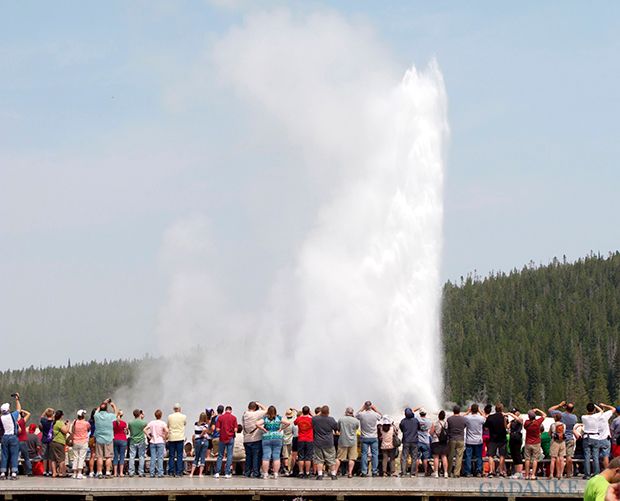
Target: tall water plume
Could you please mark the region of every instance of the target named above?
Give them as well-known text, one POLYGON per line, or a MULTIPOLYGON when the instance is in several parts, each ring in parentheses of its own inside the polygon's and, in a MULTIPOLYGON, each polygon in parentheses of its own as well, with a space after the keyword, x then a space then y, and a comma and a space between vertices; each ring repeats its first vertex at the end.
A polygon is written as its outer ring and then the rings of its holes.
POLYGON ((179 345, 206 344, 210 353, 171 364, 159 380, 157 399, 170 402, 182 399, 198 409, 208 402, 232 402, 239 406, 254 398, 286 406, 329 403, 339 412, 346 405, 357 406, 369 398, 391 413, 405 404, 435 407, 440 401, 442 384, 440 316, 444 149, 448 133, 445 90, 441 74, 434 60, 423 72, 412 68, 403 74, 367 27, 353 25, 332 14, 317 14, 298 20, 283 12, 251 17, 216 43, 210 57, 221 83, 282 136, 282 146, 297 152, 299 164, 314 174, 323 190, 314 223, 300 243, 290 248, 295 257, 281 269, 264 303, 253 312, 239 311, 233 298, 219 298, 208 271, 217 267, 210 256, 211 237, 200 217, 176 223, 166 234, 164 253, 171 270, 170 298, 160 317, 159 334, 169 349, 171 339, 184 341, 179 345))

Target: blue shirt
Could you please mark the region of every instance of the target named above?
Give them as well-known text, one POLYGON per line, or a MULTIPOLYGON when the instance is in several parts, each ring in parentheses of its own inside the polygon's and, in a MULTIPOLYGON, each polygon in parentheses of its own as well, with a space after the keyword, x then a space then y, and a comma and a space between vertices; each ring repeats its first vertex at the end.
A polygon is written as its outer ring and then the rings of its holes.
POLYGON ((268 432, 264 433, 262 439, 267 440, 283 439, 283 433, 280 429, 282 420, 281 416, 277 415, 275 418, 271 419, 267 417, 264 418, 264 423, 263 425, 268 432))
POLYGON ((96 443, 105 444, 109 444, 113 442, 113 423, 117 416, 114 413, 103 411, 96 412, 94 417, 95 423, 95 433, 94 435, 96 443))

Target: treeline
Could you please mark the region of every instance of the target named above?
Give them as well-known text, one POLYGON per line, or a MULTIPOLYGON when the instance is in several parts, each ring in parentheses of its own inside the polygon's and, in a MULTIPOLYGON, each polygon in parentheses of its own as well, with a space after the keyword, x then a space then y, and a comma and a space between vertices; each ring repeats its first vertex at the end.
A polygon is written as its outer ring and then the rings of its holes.
POLYGON ((20 393, 24 407, 36 416, 40 415, 47 407, 73 412, 81 407, 89 411, 100 403, 102 399, 113 394, 121 386, 130 385, 135 379, 141 366, 155 359, 147 358, 140 360, 121 360, 73 364, 69 362, 66 366, 38 368, 32 367, 24 369, 0 372, 0 400, 13 402, 9 395, 16 391, 20 393))
MULTIPOLYGON (((492 402, 499 401, 524 408, 533 405, 544 408, 565 399, 572 400, 583 406, 588 400, 619 403, 620 397, 620 252, 605 256, 591 255, 574 263, 556 260, 544 267, 530 265, 507 274, 496 273, 484 278, 469 276, 457 284, 446 282, 443 293, 443 325, 445 388, 445 400, 463 403, 471 400, 492 402)), ((89 409, 99 404, 101 399, 135 382, 141 367, 147 364, 161 363, 161 359, 147 357, 142 359, 81 363, 59 367, 31 368, 0 372, 0 401, 9 401, 11 392, 18 391, 23 397, 24 406, 37 415, 49 406, 71 412, 81 407, 89 409)))
POLYGON ((562 400, 573 400, 583 406, 589 399, 598 402, 617 402, 620 396, 620 252, 615 252, 605 257, 592 254, 574 263, 554 259, 548 266, 536 267, 532 265, 507 273, 496 273, 482 279, 471 276, 457 284, 449 282, 444 285, 442 322, 445 358, 445 395, 448 400, 463 402, 471 399, 503 402, 523 408, 533 404, 543 409, 562 400))

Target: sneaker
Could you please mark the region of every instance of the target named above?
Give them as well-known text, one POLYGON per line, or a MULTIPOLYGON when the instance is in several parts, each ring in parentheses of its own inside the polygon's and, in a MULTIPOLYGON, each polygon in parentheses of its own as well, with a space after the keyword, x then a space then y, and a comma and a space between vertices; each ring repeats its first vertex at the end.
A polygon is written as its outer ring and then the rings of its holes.
POLYGON ((227 479, 231 479, 232 477, 232 475, 230 474, 226 474, 225 477, 227 479))
POLYGON ((317 475, 316 480, 320 480, 319 481, 323 480, 323 475, 317 475))
POLYGON ((76 479, 77 479, 77 473, 74 473, 71 477, 71 478, 76 479))
POLYGON ((97 476, 98 479, 102 479, 103 478, 103 474, 102 473, 98 473, 97 476))
POLYGON ((434 472, 433 475, 434 478, 439 478, 439 476, 438 472, 434 472))
POLYGON ((94 472, 91 471, 88 475, 89 478, 93 478, 95 476, 94 472))
POLYGON ((81 473, 76 475, 76 479, 82 479, 84 478, 82 474, 81 473))
POLYGON ((215 479, 218 479, 220 475, 219 473, 215 473, 214 476, 215 479))
POLYGON ((332 480, 337 480, 338 478, 336 474, 330 474, 331 481, 332 480))
POLYGON ((17 475, 14 471, 11 475, 10 479, 13 480, 17 480, 17 475))
POLYGON ((447 478, 445 479, 449 478, 449 476, 447 472, 444 472, 444 478, 447 478))

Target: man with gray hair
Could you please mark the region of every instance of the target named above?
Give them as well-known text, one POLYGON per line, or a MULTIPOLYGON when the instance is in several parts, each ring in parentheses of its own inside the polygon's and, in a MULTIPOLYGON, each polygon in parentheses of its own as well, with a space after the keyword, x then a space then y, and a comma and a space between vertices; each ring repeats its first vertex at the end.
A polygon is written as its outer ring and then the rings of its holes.
POLYGON ((168 438, 169 461, 168 472, 170 476, 182 477, 184 473, 183 452, 185 438, 186 416, 181 413, 181 405, 177 402, 173 407, 173 413, 168 416, 167 425, 169 431, 168 438))
POLYGON ((338 429, 339 433, 336 471, 340 472, 340 466, 342 461, 348 461, 348 465, 347 474, 348 478, 352 478, 353 469, 358 456, 357 449, 357 432, 360 427, 360 422, 354 416, 354 409, 348 406, 345 411, 345 415, 338 420, 338 429))

